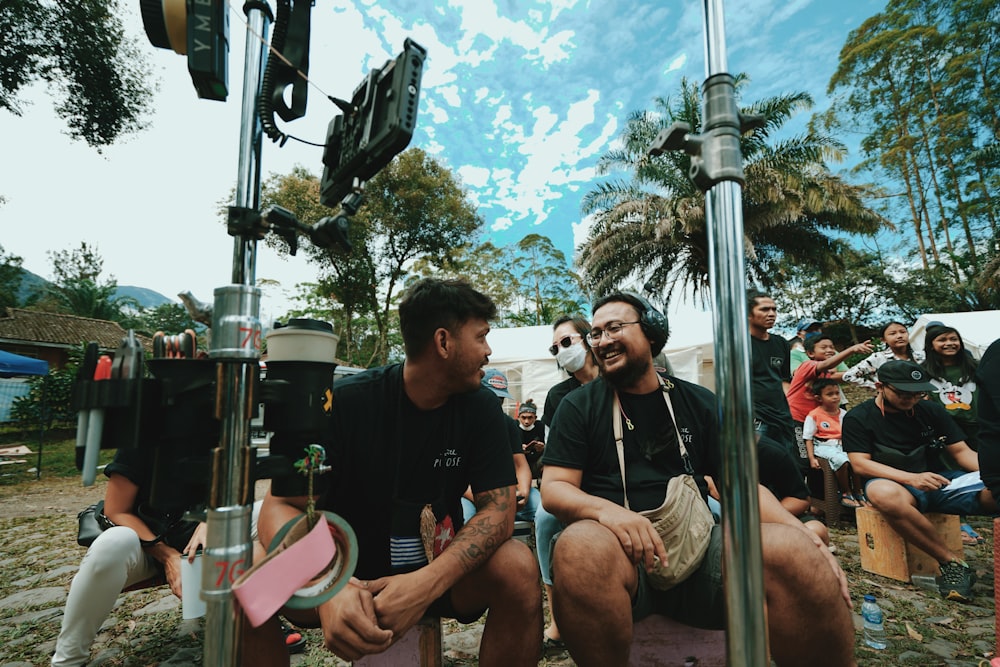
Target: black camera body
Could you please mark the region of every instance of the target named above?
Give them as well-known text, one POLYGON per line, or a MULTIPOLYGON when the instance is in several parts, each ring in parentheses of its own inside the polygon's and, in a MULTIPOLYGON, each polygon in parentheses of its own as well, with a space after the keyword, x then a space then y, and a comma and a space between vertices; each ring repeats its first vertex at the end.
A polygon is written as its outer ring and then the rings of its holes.
POLYGON ((416 124, 417 108, 424 61, 428 51, 407 37, 402 53, 394 60, 390 60, 379 70, 372 71, 355 90, 350 104, 352 111, 335 117, 330 123, 323 157, 324 167, 320 201, 324 205, 335 209, 353 187, 355 178, 364 181, 372 177, 409 144, 416 124))

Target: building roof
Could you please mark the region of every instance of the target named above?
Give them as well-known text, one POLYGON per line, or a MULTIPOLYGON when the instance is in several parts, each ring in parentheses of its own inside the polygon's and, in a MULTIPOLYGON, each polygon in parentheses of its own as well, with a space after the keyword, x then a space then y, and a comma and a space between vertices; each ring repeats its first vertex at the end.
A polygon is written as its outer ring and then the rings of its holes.
MULTIPOLYGON (((77 347, 84 343, 96 341, 101 349, 117 349, 126 332, 117 322, 108 321, 63 314, 15 308, 6 308, 6 317, 0 317, 0 342, 41 345, 57 347, 77 347)), ((145 347, 149 339, 142 335, 142 341, 145 347)))

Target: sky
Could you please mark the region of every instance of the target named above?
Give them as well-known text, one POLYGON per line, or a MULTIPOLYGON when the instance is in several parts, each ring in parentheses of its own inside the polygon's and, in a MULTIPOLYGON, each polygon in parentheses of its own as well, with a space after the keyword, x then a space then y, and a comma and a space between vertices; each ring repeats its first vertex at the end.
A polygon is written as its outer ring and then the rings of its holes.
MULTIPOLYGON (((453 170, 486 222, 485 233, 495 244, 513 244, 531 232, 547 236, 570 258, 589 228, 579 209, 583 194, 607 177, 596 173, 596 160, 613 146, 630 112, 650 108, 655 97, 675 94, 682 78, 705 79, 702 2, 651 0, 396 0, 317 0, 312 12, 309 104, 304 119, 278 124, 284 132, 321 144, 336 109, 324 96, 348 98, 366 73, 399 53, 407 36, 427 49, 416 131, 410 146, 420 147, 453 170)), ((151 288, 171 298, 188 289, 203 301, 211 301, 214 288, 230 284, 234 245, 219 214, 236 184, 243 65, 246 28, 240 2, 230 8, 229 98, 225 103, 198 99, 187 72, 185 57, 148 45, 134 0, 126 1, 125 27, 150 57, 158 87, 148 129, 100 152, 70 139, 43 86, 30 89, 24 97, 30 104, 21 118, 0 111, 4 158, 0 165, 0 241, 6 252, 22 257, 26 269, 49 279, 53 273, 47 252, 76 248, 82 240, 96 247, 117 283, 151 288)), ((747 72, 751 79, 742 101, 793 91, 809 91, 819 111, 829 106, 825 90, 848 32, 885 6, 884 0, 730 0, 724 3, 729 72, 747 72)), ((286 259, 261 243, 255 270, 264 294, 260 315, 265 323, 284 314, 297 283, 314 280, 318 270, 301 255, 286 259)), ((265 139, 261 162, 264 176, 288 173, 296 164, 321 174, 321 149, 291 141, 281 148, 265 139)), ((801 131, 809 115, 803 114, 789 125, 791 131, 801 131)))

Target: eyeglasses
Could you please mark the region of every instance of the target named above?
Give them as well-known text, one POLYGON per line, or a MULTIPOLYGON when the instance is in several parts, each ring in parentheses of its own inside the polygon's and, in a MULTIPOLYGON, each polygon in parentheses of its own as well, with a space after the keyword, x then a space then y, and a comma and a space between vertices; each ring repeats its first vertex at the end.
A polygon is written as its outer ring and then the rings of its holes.
POLYGON ((908 399, 923 398, 927 396, 927 392, 923 391, 915 392, 902 391, 888 384, 885 387, 895 393, 899 398, 908 399))
POLYGON ((574 339, 583 338, 579 333, 573 333, 565 336, 560 339, 547 350, 554 356, 558 353, 560 345, 563 348, 569 348, 574 343, 574 339))
POLYGON ((611 340, 616 340, 620 338, 623 328, 628 325, 639 324, 639 321, 634 321, 630 322, 614 322, 609 324, 603 329, 592 329, 586 336, 586 340, 591 346, 595 346, 599 344, 605 334, 611 340))

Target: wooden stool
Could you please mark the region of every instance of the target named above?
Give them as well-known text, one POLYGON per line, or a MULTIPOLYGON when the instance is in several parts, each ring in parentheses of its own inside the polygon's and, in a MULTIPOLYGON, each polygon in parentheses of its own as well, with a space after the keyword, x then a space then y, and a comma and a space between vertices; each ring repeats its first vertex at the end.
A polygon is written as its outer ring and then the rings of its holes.
POLYGON ((383 653, 366 656, 352 663, 356 667, 442 667, 443 663, 441 622, 439 618, 424 617, 399 640, 383 653))
POLYGON ((684 625, 665 616, 652 615, 645 618, 634 625, 629 663, 629 667, 680 667, 687 664, 694 664, 700 667, 725 667, 726 661, 725 632, 695 628, 684 625))
MULTIPOLYGON (((863 507, 856 510, 858 537, 862 570, 909 583, 912 575, 936 576, 939 566, 937 560, 907 542, 891 528, 879 511, 869 507, 863 507)), ((959 516, 927 512, 925 515, 931 522, 950 550, 960 559, 963 555, 959 516)))

